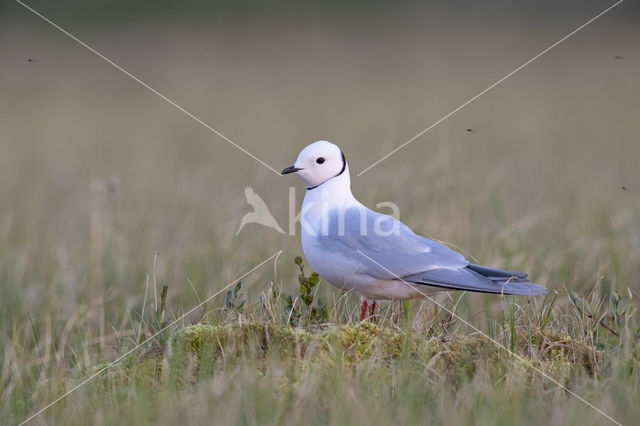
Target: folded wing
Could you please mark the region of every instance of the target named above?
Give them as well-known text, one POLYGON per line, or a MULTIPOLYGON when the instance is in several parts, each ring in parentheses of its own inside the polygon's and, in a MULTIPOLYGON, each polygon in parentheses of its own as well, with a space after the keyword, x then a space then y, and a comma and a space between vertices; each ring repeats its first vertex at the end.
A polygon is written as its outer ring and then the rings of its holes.
POLYGON ((408 282, 433 286, 445 289, 504 294, 529 295, 546 294, 546 287, 529 282, 525 273, 492 268, 471 264, 459 253, 452 250, 444 244, 419 236, 401 222, 389 216, 374 212, 363 206, 338 213, 329 214, 327 233, 318 237, 318 241, 322 248, 357 263, 356 269, 359 274, 366 274, 379 279, 391 280, 400 278, 408 282))
POLYGON ((460 254, 450 249, 444 244, 419 236, 401 222, 392 217, 363 208, 350 208, 344 212, 330 212, 326 234, 318 236, 318 242, 323 250, 357 263, 358 274, 366 274, 379 279, 393 279, 437 268, 464 268, 470 263, 460 254))
POLYGON ((435 269, 404 277, 405 281, 413 283, 439 287, 447 289, 500 294, 529 295, 541 295, 547 293, 546 288, 541 285, 529 282, 525 273, 484 267, 470 263, 467 267, 458 269, 435 269))

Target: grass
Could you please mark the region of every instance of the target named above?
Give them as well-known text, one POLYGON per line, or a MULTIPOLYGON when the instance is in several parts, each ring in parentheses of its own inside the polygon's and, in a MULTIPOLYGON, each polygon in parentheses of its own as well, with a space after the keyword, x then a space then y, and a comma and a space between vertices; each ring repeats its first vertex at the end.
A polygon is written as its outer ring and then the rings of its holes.
MULTIPOLYGON (((380 304, 374 323, 359 323, 358 297, 342 294, 305 268, 304 294, 300 294, 299 240, 251 224, 235 237, 245 206, 243 188, 251 184, 286 230, 289 185, 296 185, 298 207, 303 189, 299 183, 276 176, 66 40, 34 25, 6 24, 0 31, 16 42, 0 44, 4 70, 0 77, 0 153, 0 419, 14 425, 180 317, 179 321, 32 421, 36 424, 277 424, 430 423, 453 424, 607 424, 603 416, 526 366, 443 309, 424 301, 380 304), (244 278, 241 287, 225 298, 225 292, 183 319, 181 315, 279 249, 285 253, 244 278)), ((640 177, 637 166, 638 59, 626 54, 638 26, 619 25, 585 33, 566 50, 550 54, 359 178, 353 178, 354 194, 368 206, 391 200, 401 207, 401 219, 420 234, 450 241, 478 263, 526 271, 553 290, 547 298, 517 298, 454 293, 438 295, 440 303, 625 425, 638 419, 640 348, 637 318, 640 265, 640 177)), ((303 145, 323 137, 342 145, 353 175, 536 52, 554 41, 526 26, 517 29, 474 20, 474 33, 486 35, 469 45, 466 35, 432 21, 375 27, 333 27, 329 36, 320 25, 300 29, 267 23, 258 35, 245 27, 167 28, 160 33, 131 27, 78 34, 274 167, 289 166, 303 145)), ((550 22, 549 32, 567 33, 564 26, 550 22)))
MULTIPOLYGON (((100 373, 90 382, 51 408, 45 416, 49 421, 76 424, 92 418, 109 423, 172 423, 185 416, 197 424, 215 419, 217 423, 280 424, 285 421, 311 424, 369 422, 382 425, 391 421, 473 423, 542 423, 551 415, 558 424, 578 420, 601 425, 606 419, 540 373, 541 371, 608 414, 624 422, 633 406, 639 383, 640 335, 630 299, 614 292, 607 301, 593 291, 588 300, 570 293, 566 298, 572 302, 562 307, 557 306, 558 294, 543 299, 499 297, 506 316, 504 322, 495 321, 487 337, 467 328, 452 315, 442 315, 428 303, 383 303, 373 321, 357 322, 358 307, 343 296, 329 304, 311 299, 308 305, 294 303, 309 294, 306 289, 297 295, 287 294, 273 281, 254 304, 247 305, 240 281, 230 288, 220 308, 203 312, 197 324, 166 328, 163 319, 167 288, 160 295, 162 310, 147 316, 142 325, 146 333, 117 339, 118 351, 123 353, 140 341, 140 350, 114 364, 97 363, 46 379, 14 376, 5 407, 16 422, 92 374, 100 373), (507 347, 521 357, 510 356, 507 347), (488 336, 504 346, 500 349, 488 336)), ((442 301, 450 313, 456 310, 460 300, 442 301)), ((309 280, 302 273, 301 282, 309 280)))

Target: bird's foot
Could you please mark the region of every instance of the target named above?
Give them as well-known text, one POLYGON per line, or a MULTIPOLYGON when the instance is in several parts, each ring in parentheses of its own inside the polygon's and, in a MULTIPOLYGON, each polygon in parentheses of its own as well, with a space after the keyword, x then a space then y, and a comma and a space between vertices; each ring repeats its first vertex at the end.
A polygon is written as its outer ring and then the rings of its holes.
POLYGON ((364 321, 366 318, 368 303, 366 299, 362 298, 361 301, 361 321, 364 321))
POLYGON ((361 302, 361 321, 364 321, 366 319, 372 319, 374 315, 376 306, 376 302, 374 301, 373 301, 369 304, 368 300, 362 297, 361 302), (368 317, 367 315, 368 312, 368 317))

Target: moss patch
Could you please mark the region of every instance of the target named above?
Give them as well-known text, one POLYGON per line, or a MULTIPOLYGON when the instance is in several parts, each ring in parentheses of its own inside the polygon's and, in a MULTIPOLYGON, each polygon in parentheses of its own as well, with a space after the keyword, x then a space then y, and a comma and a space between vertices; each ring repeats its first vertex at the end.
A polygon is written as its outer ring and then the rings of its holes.
MULTIPOLYGON (((416 363, 417 367, 447 380, 455 387, 471 379, 481 370, 492 380, 499 380, 516 366, 532 378, 540 375, 483 336, 477 335, 449 340, 443 340, 388 328, 368 322, 350 325, 330 326, 312 330, 251 322, 219 325, 200 323, 178 330, 165 351, 155 351, 153 357, 132 358, 108 374, 118 385, 167 382, 179 387, 193 384, 220 371, 236 368, 243 363, 251 362, 261 371, 265 372, 275 363, 290 376, 297 376, 309 366, 331 369, 339 365, 348 367, 366 362, 377 367, 390 368, 396 363, 404 361, 416 363)), ((530 336, 519 335, 518 354, 537 368, 569 382, 572 369, 591 375, 597 374, 604 355, 588 345, 560 335, 538 333, 530 336)))

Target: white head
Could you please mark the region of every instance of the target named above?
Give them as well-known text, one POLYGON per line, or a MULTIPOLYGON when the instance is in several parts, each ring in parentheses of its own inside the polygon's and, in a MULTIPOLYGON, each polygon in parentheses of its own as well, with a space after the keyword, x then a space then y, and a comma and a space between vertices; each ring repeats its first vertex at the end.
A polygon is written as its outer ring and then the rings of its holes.
POLYGON ((300 177, 307 187, 307 189, 312 189, 336 177, 346 174, 348 180, 348 167, 344 155, 339 147, 334 144, 327 141, 317 141, 304 148, 300 153, 294 165, 286 168, 282 172, 282 174, 296 173, 300 177))

